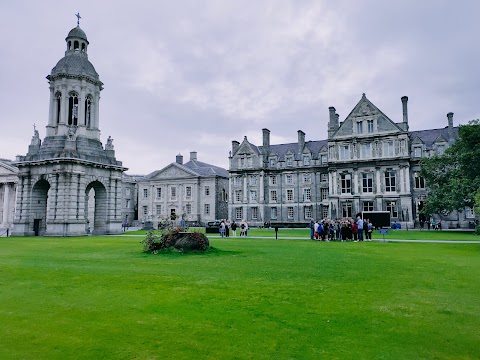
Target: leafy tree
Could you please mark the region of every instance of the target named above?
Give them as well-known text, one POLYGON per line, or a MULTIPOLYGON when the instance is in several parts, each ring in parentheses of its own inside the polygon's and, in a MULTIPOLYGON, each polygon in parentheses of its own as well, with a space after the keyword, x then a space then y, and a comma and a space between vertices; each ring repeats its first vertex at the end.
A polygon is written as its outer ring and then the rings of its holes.
POLYGON ((428 196, 423 211, 426 214, 441 213, 447 213, 456 210, 462 210, 466 207, 474 208, 479 206, 480 195, 480 120, 477 119, 459 127, 459 137, 455 143, 445 151, 444 155, 421 159, 421 175, 425 178, 429 191, 428 196))

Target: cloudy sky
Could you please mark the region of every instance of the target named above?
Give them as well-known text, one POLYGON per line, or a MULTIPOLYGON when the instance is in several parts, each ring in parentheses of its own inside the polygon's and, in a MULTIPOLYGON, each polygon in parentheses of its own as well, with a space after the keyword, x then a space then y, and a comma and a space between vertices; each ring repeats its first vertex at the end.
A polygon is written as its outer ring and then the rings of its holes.
POLYGON ((14 159, 15 155, 27 153, 35 122, 43 139, 47 123, 49 94, 47 76, 66 50, 65 37, 76 24, 75 12, 79 11, 82 17, 80 25, 89 38, 89 57, 105 85, 100 104, 100 125, 103 143, 111 134, 117 157, 129 169, 128 174, 146 174, 164 167, 180 152, 187 161, 190 151, 197 151, 199 160, 228 168, 228 155, 232 140, 242 141, 245 135, 251 142, 261 145, 261 128, 271 129, 271 143, 296 142, 298 129, 306 132, 306 141, 327 139, 328 106, 335 106, 342 122, 364 94, 396 123, 402 120, 401 96, 409 96, 409 121, 411 131, 447 126, 447 112, 454 112, 454 124, 459 125, 480 117, 480 29, 478 25, 480 2, 475 0, 405 0, 401 1, 363 0, 310 1, 254 0, 100 1, 1 1, 0 8, 1 71, 0 92, 1 121, 0 158, 14 159))

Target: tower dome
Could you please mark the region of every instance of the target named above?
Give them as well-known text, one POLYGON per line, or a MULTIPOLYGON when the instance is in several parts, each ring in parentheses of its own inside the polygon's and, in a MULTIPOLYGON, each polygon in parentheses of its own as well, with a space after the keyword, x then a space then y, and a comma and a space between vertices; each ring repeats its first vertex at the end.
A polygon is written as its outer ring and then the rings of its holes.
POLYGON ((74 37, 82 39, 87 41, 88 44, 88 42, 87 37, 84 31, 78 26, 69 31, 66 39, 68 42, 68 38, 72 38, 74 37))

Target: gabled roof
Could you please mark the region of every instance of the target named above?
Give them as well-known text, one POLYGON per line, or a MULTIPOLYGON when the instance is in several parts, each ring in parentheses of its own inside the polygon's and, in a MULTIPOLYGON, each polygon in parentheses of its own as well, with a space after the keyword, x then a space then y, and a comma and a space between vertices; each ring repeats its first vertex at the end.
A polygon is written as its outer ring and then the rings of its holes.
POLYGON ((243 141, 242 142, 239 146, 238 149, 235 154, 232 154, 232 156, 237 154, 238 153, 247 152, 247 150, 250 150, 257 155, 261 154, 260 153, 260 151, 258 147, 248 141, 247 136, 245 136, 243 141))
POLYGON ((1 167, 13 173, 17 173, 18 172, 18 168, 12 164, 12 161, 5 159, 0 159, 0 167, 1 167))
MULTIPOLYGON (((274 154, 278 156, 279 161, 285 161, 285 157, 289 149, 291 153, 295 154, 295 159, 300 160, 300 154, 298 154, 298 144, 296 141, 295 143, 279 144, 274 145, 270 145, 270 155, 274 154)), ((311 152, 313 157, 316 158, 318 154, 323 147, 327 148, 327 140, 321 140, 319 141, 309 141, 305 142, 305 147, 311 152)), ((260 150, 263 151, 263 147, 260 147, 260 150)))
POLYGON ((433 147, 433 145, 440 136, 441 136, 448 142, 456 140, 458 137, 458 127, 454 127, 452 130, 452 139, 449 134, 448 127, 438 129, 433 129, 417 131, 410 131, 410 138, 414 140, 417 136, 425 144, 426 150, 431 150, 433 147))
POLYGON ((156 178, 160 174, 164 172, 173 167, 178 169, 189 175, 196 177, 209 177, 216 176, 228 178, 229 176, 228 171, 220 167, 202 162, 195 160, 191 160, 185 164, 180 164, 176 162, 173 162, 161 169, 153 172, 144 177, 145 180, 150 180, 156 178))

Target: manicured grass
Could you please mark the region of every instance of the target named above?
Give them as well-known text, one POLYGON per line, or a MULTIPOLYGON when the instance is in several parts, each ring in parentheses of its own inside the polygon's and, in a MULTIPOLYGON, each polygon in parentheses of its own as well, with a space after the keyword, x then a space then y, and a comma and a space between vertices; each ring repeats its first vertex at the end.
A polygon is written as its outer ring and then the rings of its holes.
POLYGON ((0 351, 2 359, 364 359, 478 359, 480 355, 478 325, 480 321, 480 244, 346 243, 252 239, 211 239, 213 250, 206 254, 183 254, 175 253, 152 255, 141 252, 140 237, 113 237, 59 238, 0 238, 0 351))
MULTIPOLYGON (((389 228, 388 234, 384 236, 386 240, 390 239, 413 240, 460 240, 464 241, 473 240, 480 241, 480 236, 470 231, 450 231, 406 230, 399 230, 395 231, 389 228)), ((310 229, 279 229, 278 236, 283 239, 292 238, 301 238, 308 239, 310 235, 310 229)), ((275 237, 275 231, 272 229, 262 229, 252 228, 248 230, 248 236, 257 237, 275 237)), ((125 232, 126 234, 133 235, 147 234, 145 230, 138 230, 136 231, 125 232)), ((373 231, 372 239, 382 240, 383 236, 377 231, 373 231)), ((191 228, 190 231, 196 231, 205 232, 205 228, 191 228)), ((237 236, 239 236, 239 232, 237 229, 237 236)), ((216 236, 220 234, 211 234, 216 236)))

